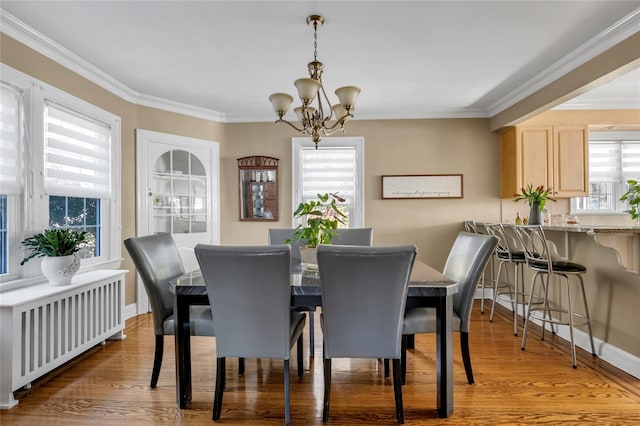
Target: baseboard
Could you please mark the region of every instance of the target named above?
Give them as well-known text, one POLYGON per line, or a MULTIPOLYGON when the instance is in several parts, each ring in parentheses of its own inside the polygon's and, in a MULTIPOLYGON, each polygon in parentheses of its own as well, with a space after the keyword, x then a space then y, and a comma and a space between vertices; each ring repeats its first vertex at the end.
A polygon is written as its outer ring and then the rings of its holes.
POLYGON ((137 304, 133 303, 125 306, 124 315, 125 313, 125 320, 137 316, 137 304))
MULTIPOLYGON (((640 380, 640 358, 621 349, 611 344, 594 337, 594 343, 596 350, 596 354, 600 359, 625 372, 640 380)), ((588 333, 578 329, 574 329, 574 339, 576 346, 591 354, 591 350, 588 333)), ((556 327, 556 336, 561 338, 570 343, 570 334, 567 326, 556 327)), ((497 304, 512 313, 511 303, 498 299, 497 304)), ((492 289, 485 289, 485 302, 488 300, 492 301, 492 289)), ((475 295, 475 299, 480 299, 482 295, 482 289, 477 289, 475 295)), ((542 327, 542 322, 532 318, 533 323, 542 327)), ((545 323, 547 330, 551 331, 550 325, 545 323)), ((485 304, 485 311, 488 306, 485 304)))

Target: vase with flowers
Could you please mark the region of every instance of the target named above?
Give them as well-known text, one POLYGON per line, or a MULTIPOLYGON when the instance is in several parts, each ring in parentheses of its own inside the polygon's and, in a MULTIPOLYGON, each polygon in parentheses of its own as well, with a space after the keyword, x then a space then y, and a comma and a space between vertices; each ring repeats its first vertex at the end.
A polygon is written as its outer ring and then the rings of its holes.
POLYGON ((527 184, 525 187, 521 188, 521 192, 514 195, 515 197, 514 202, 526 200, 530 207, 530 211, 528 223, 531 225, 538 225, 542 224, 541 213, 544 209, 547 201, 557 201, 550 195, 553 188, 549 187, 545 188, 542 184, 534 188, 532 184, 527 184))

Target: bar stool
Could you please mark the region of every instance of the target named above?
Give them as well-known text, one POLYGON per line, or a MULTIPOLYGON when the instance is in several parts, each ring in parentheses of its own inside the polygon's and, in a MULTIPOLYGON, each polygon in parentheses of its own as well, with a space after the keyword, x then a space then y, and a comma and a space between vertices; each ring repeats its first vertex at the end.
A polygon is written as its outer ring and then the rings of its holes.
POLYGON ((534 315, 535 319, 542 321, 541 340, 544 340, 545 323, 549 323, 553 332, 553 324, 569 326, 571 350, 573 368, 577 368, 574 338, 574 326, 588 325, 589 337, 593 356, 596 356, 590 319, 582 275, 587 272, 587 268, 583 265, 573 262, 550 253, 550 244, 545 235, 541 225, 535 226, 519 226, 514 229, 524 250, 525 257, 528 267, 534 272, 523 333, 522 350, 525 350, 526 336, 527 327, 534 312, 541 312, 543 315, 534 315), (567 307, 557 306, 551 307, 548 300, 549 287, 554 283, 558 282, 557 277, 563 278, 565 284, 567 300, 567 307), (569 276, 577 277, 584 305, 584 314, 573 311, 569 276), (532 307, 532 296, 538 283, 542 285, 544 299, 541 307, 532 307), (581 323, 575 324, 574 317, 581 319, 581 323), (559 313, 557 318, 552 317, 551 312, 559 313), (569 316, 567 321, 562 320, 563 315, 569 316))
MULTIPOLYGON (((495 269, 495 253, 494 253, 485 267, 478 283, 478 285, 481 289, 481 305, 480 309, 481 313, 484 313, 485 288, 491 288, 495 292, 495 277, 494 273, 495 269), (485 277, 488 267, 490 274, 490 287, 486 283, 486 277, 485 277)), ((463 222, 464 226, 466 232, 484 235, 489 235, 488 231, 482 232, 480 229, 482 228, 473 220, 467 220, 463 222)))
POLYGON ((493 299, 490 317, 492 323, 494 314, 496 301, 498 298, 511 303, 513 312, 514 336, 518 336, 518 318, 517 314, 519 304, 522 308, 522 316, 525 317, 525 311, 526 295, 524 291, 523 280, 523 269, 526 262, 524 254, 521 250, 518 250, 512 235, 508 235, 502 223, 484 225, 490 234, 496 236, 499 240, 498 244, 495 250, 495 254, 498 261, 498 270, 496 274, 496 282, 494 286, 493 299), (514 276, 514 283, 512 287, 509 274, 507 267, 513 264, 514 276), (501 275, 504 269, 506 280, 501 281, 501 275))

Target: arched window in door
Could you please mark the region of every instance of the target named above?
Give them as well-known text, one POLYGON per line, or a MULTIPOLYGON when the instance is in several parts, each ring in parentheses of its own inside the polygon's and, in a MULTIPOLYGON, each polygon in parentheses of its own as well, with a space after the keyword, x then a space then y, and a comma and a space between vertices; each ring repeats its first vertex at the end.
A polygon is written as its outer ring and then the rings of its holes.
POLYGON ((153 228, 155 232, 168 232, 173 234, 188 233, 207 233, 207 225, 209 221, 207 181, 206 171, 204 166, 197 156, 185 150, 170 150, 162 154, 155 163, 153 171, 153 228))

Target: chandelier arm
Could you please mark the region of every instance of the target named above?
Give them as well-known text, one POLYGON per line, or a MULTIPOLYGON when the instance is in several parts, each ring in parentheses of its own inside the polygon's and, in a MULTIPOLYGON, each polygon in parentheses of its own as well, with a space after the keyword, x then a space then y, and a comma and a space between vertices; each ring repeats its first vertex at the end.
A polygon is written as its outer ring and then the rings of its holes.
POLYGON ((300 132, 305 132, 306 130, 306 128, 299 128, 294 125, 290 122, 281 118, 275 121, 276 124, 280 123, 284 123, 288 125, 294 129, 300 132))
POLYGON ((322 126, 326 129, 330 131, 334 129, 338 126, 343 127, 346 122, 349 118, 353 118, 353 114, 346 114, 346 115, 337 120, 332 126, 326 127, 328 126, 322 126))
POLYGON ((321 91, 323 96, 326 101, 328 110, 328 115, 326 118, 322 109, 322 104, 320 95, 318 95, 318 101, 320 108, 322 121, 329 120, 331 119, 333 115, 333 111, 331 107, 331 103, 326 93, 321 77, 319 77, 318 80, 320 82, 321 86, 321 91))

